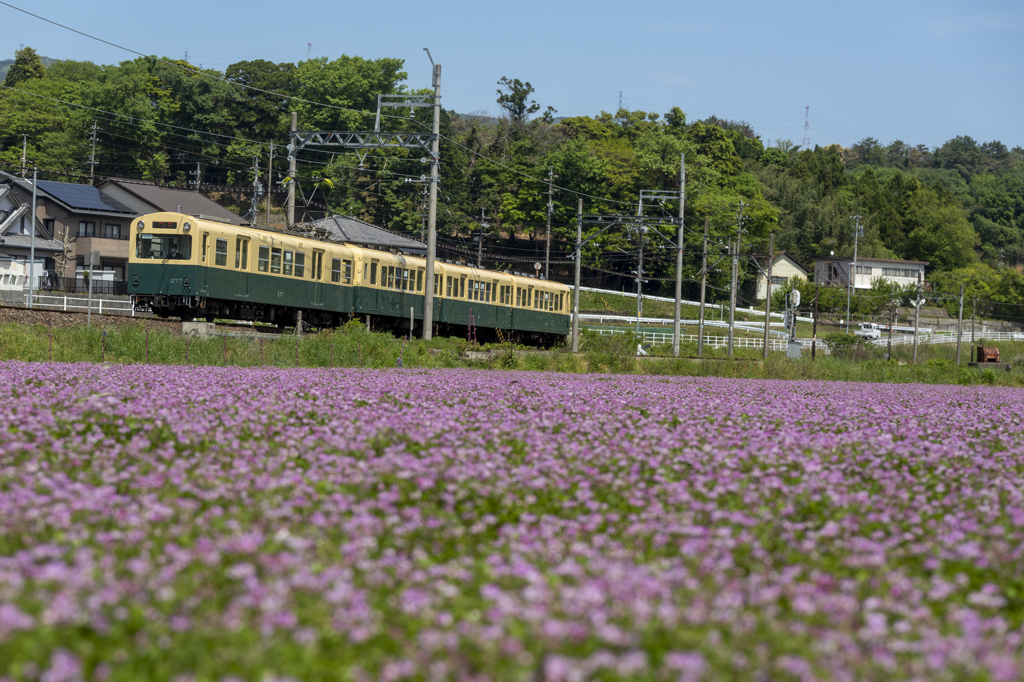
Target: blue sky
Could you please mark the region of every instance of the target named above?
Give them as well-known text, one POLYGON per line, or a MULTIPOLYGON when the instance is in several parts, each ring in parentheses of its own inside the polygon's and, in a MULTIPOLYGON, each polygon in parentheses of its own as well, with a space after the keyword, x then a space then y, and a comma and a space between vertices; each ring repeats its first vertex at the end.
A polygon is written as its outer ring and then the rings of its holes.
MULTIPOLYGON (((442 105, 459 112, 496 112, 495 83, 504 76, 531 82, 541 107, 554 106, 561 115, 592 115, 617 109, 620 91, 626 108, 663 114, 678 105, 693 120, 711 115, 750 122, 764 141, 780 138, 803 141, 805 106, 810 106, 811 144, 852 144, 865 137, 935 146, 958 134, 1024 146, 1024 40, 1024 4, 1018 0, 810 2, 662 2, 632 3, 522 0, 514 3, 388 0, 354 3, 311 0, 303 4, 252 0, 248 3, 183 0, 166 4, 119 0, 86 3, 58 0, 3 0, 14 5, 105 40, 148 54, 187 58, 193 63, 222 70, 235 61, 261 58, 282 62, 343 55, 404 58, 411 88, 428 86, 430 69, 423 47, 443 66, 442 105)), ((70 32, 0 5, 0 58, 11 58, 22 43, 49 57, 109 64, 133 58, 132 54, 70 32)))

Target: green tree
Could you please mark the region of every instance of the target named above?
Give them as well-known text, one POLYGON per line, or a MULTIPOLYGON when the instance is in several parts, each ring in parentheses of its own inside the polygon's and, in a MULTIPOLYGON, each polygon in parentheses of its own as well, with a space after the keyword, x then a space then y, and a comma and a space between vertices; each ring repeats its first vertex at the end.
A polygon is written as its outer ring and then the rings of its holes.
POLYGON ((33 48, 25 47, 15 52, 15 61, 8 70, 5 80, 4 85, 8 87, 15 87, 24 82, 36 79, 42 79, 46 71, 41 59, 33 48))
POLYGON ((230 103, 230 111, 239 132, 247 138, 262 141, 283 140, 290 126, 291 97, 296 89, 295 65, 290 63, 277 63, 261 60, 243 61, 230 65, 225 72, 225 79, 238 85, 236 96, 230 103))
POLYGON ((332 61, 324 57, 301 62, 295 70, 296 95, 306 101, 296 101, 294 108, 298 113, 301 128, 317 130, 369 130, 373 125, 378 94, 399 94, 405 90, 399 84, 408 77, 402 69, 405 60, 390 58, 372 60, 346 55, 332 61))

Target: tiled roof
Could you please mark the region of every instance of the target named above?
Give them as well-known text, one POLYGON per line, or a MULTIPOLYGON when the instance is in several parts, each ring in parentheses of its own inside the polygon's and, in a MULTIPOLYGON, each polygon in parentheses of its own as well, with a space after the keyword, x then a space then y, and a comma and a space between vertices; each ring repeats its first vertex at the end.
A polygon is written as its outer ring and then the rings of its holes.
MULTIPOLYGON (((0 246, 30 249, 32 245, 30 235, 17 234, 15 235, 6 235, 0 236, 0 246)), ((63 252, 63 246, 61 242, 55 240, 36 237, 34 248, 38 251, 44 251, 63 252)))
MULTIPOLYGON (((927 265, 930 261, 921 261, 894 259, 874 258, 864 257, 862 256, 857 258, 857 262, 873 262, 890 263, 927 265)), ((851 262, 853 257, 818 256, 813 259, 816 261, 851 262)))
POLYGON ((236 226, 248 224, 243 218, 198 192, 175 188, 161 187, 152 184, 121 181, 110 181, 102 186, 113 184, 148 204, 158 211, 179 212, 196 217, 205 217, 219 219, 236 226))
POLYGON ((334 241, 387 249, 392 248, 407 251, 425 251, 426 244, 372 225, 361 220, 346 216, 335 215, 313 222, 312 226, 326 229, 330 240, 334 241))

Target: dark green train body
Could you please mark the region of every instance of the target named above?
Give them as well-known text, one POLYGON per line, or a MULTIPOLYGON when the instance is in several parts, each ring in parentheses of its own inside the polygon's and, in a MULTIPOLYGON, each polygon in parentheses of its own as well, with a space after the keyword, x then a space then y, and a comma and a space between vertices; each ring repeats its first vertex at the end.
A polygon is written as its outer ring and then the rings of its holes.
MULTIPOLYGON (((166 317, 249 320, 292 326, 301 318, 304 324, 331 328, 352 319, 362 319, 374 329, 388 329, 397 333, 422 332, 425 262, 422 258, 326 242, 254 228, 232 226, 175 213, 157 213, 136 219, 127 283, 138 308, 166 317)), ((446 263, 435 263, 433 314, 436 335, 463 335, 474 330, 479 341, 507 339, 547 346, 553 345, 569 333, 569 288, 561 284, 446 263)))

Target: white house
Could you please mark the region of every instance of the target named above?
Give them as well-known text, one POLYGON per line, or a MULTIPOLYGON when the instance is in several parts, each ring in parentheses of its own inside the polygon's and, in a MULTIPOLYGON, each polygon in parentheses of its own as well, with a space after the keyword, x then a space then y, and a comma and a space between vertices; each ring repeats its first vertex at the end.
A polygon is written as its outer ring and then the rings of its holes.
MULTIPOLYGON (((772 261, 771 293, 773 293, 794 277, 807 281, 808 277, 808 271, 789 255, 781 251, 776 253, 772 261)), ((768 287, 765 273, 757 272, 755 300, 764 300, 767 295, 768 287)), ((767 272, 767 258, 757 259, 760 266, 767 272)))
POLYGON ((853 289, 869 289, 873 280, 884 278, 899 287, 909 284, 917 284, 919 275, 924 282, 926 261, 914 261, 859 257, 854 265, 852 257, 844 258, 831 256, 815 258, 815 281, 828 285, 846 288, 853 276, 853 289))

